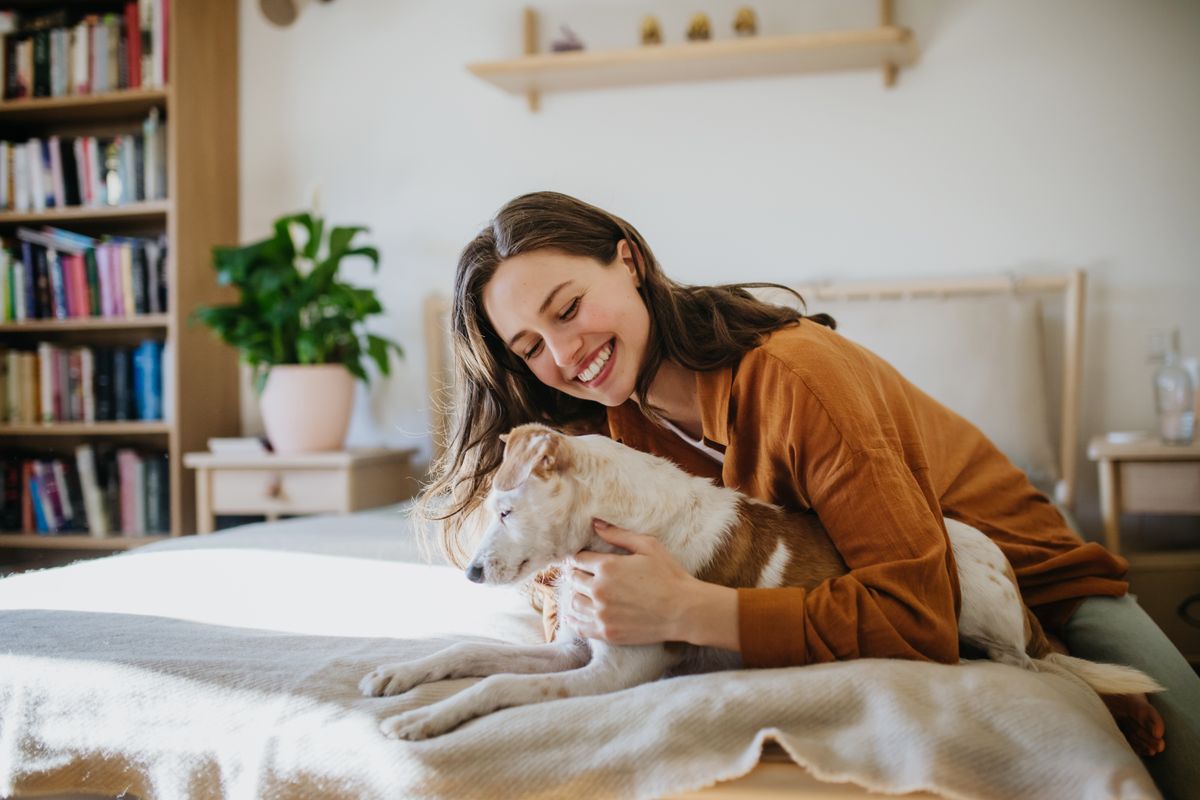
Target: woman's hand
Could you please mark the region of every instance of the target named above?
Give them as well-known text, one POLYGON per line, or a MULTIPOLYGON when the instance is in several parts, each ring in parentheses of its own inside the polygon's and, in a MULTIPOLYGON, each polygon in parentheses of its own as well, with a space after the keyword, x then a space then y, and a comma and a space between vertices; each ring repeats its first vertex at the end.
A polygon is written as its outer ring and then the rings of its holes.
POLYGON ((575 556, 573 577, 576 591, 565 613, 580 635, 622 645, 630 645, 677 641, 737 649, 737 599, 735 590, 701 581, 689 574, 671 555, 657 538, 627 531, 598 520, 594 523, 597 534, 610 543, 629 551, 628 556, 584 551, 575 556))

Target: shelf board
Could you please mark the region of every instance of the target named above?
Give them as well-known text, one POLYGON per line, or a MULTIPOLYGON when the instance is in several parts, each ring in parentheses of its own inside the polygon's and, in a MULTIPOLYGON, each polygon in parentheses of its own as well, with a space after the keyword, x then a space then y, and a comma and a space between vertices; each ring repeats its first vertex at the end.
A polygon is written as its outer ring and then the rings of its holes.
POLYGON ((122 206, 73 206, 39 212, 0 212, 0 225, 31 224, 48 224, 55 225, 68 222, 91 221, 97 222, 112 221, 153 221, 164 220, 172 205, 166 200, 127 204, 122 206))
POLYGON ((0 535, 0 549, 89 550, 128 550, 150 543, 171 538, 164 535, 142 536, 112 536, 102 538, 84 534, 80 535, 34 535, 5 533, 0 535))
POLYGON ((122 90, 91 95, 73 95, 62 97, 25 99, 0 101, 0 122, 69 122, 107 120, 145 116, 152 107, 166 107, 168 91, 164 88, 122 90))
POLYGON ((506 91, 517 94, 603 88, 675 82, 754 77, 869 68, 878 69, 888 64, 901 67, 915 63, 919 51, 910 29, 894 26, 882 26, 874 28, 796 35, 693 42, 611 51, 583 51, 537 54, 509 60, 474 63, 468 66, 472 73, 506 91))
POLYGON ((30 424, 8 424, 0 425, 0 436, 88 436, 95 435, 106 436, 165 435, 171 431, 171 425, 165 422, 148 422, 131 421, 127 422, 61 422, 30 424))
POLYGON ((18 333, 41 334, 50 332, 79 331, 153 330, 165 329, 169 328, 169 316, 165 314, 154 314, 125 318, 82 318, 61 320, 55 319, 43 319, 0 323, 0 333, 18 333))

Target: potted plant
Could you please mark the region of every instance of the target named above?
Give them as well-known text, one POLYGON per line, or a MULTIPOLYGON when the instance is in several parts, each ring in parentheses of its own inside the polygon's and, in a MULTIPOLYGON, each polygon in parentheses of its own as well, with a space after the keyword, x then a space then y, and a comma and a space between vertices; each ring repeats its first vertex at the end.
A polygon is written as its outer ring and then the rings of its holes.
POLYGON ((251 367, 267 436, 276 453, 292 453, 339 449, 343 444, 351 413, 355 377, 369 385, 366 363, 373 360, 383 375, 390 374, 389 352, 404 356, 401 347, 392 340, 365 331, 365 320, 384 311, 372 289, 356 287, 337 280, 342 258, 357 256, 368 258, 377 272, 380 258, 375 246, 354 246, 355 235, 368 229, 360 226, 326 228, 323 219, 305 212, 276 219, 272 237, 243 246, 213 248, 213 263, 220 284, 236 286, 242 295, 238 303, 197 308, 192 317, 210 327, 222 341, 238 349, 242 361, 251 367))

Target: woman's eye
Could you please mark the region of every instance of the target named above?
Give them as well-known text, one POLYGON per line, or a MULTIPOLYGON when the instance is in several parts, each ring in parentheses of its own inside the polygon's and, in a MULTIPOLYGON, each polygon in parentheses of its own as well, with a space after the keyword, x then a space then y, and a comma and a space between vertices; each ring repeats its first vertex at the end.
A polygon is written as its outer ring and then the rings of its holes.
POLYGON ((560 314, 559 319, 564 321, 573 317, 577 310, 580 302, 580 297, 575 297, 565 310, 560 314))
POLYGON ((543 343, 539 340, 535 345, 524 352, 522 357, 527 360, 532 358, 540 352, 543 343))

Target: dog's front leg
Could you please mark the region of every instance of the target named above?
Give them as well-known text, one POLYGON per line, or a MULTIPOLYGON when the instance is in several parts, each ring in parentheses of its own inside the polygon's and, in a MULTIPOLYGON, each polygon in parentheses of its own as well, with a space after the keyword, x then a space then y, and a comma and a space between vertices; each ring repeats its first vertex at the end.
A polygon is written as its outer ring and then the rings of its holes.
POLYGON ((558 642, 550 644, 526 646, 497 643, 459 643, 424 658, 380 666, 364 677, 359 684, 360 691, 366 696, 386 696, 399 694, 422 684, 453 678, 490 676, 499 673, 539 673, 556 672, 578 668, 587 662, 590 654, 585 642, 578 640, 572 642, 558 642))
POLYGON ((618 647, 592 642, 593 652, 591 661, 576 669, 551 674, 531 675, 502 674, 494 675, 443 701, 385 719, 381 724, 382 731, 390 737, 416 741, 440 735, 471 719, 505 708, 538 703, 556 699, 604 694, 658 679, 679 661, 679 656, 661 645, 618 647))

